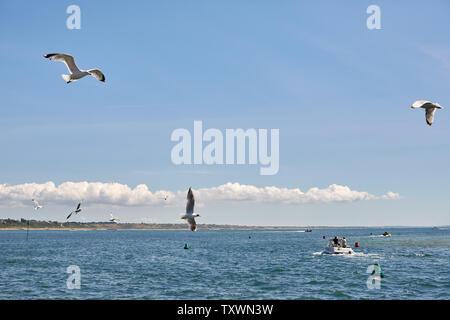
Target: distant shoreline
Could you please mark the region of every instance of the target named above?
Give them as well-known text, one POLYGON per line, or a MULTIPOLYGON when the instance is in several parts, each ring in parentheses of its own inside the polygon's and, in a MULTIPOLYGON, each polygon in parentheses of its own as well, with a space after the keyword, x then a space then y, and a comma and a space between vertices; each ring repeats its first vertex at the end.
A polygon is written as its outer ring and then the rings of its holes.
MULTIPOLYGON (((11 219, 0 219, 0 230, 70 230, 158 230, 187 230, 189 225, 181 223, 177 224, 163 223, 125 223, 103 222, 68 222, 28 220, 24 219, 17 220, 11 219)), ((208 230, 279 230, 332 229, 382 229, 405 228, 447 228, 450 226, 259 226, 237 225, 203 224, 198 224, 199 229, 208 230)))
MULTIPOLYGON (((7 219, 0 219, 0 230, 84 230, 184 230, 188 229, 188 225, 183 223, 176 224, 164 223, 125 223, 103 222, 67 222, 27 220, 23 218, 19 220, 7 219)), ((307 227, 289 226, 246 226, 230 225, 208 224, 199 224, 198 227, 202 229, 211 230, 254 230, 258 229, 262 230, 267 229, 303 229, 307 227)))
MULTIPOLYGON (((149 226, 137 228, 123 227, 119 226, 115 227, 50 227, 30 227, 29 230, 89 230, 127 230, 131 231, 150 230, 188 230, 189 225, 182 227, 164 227, 166 228, 159 227, 149 226)), ((298 227, 289 227, 253 226, 219 226, 215 227, 198 225, 198 229, 209 230, 299 230, 303 230, 306 228, 298 227)), ((0 227, 0 230, 27 230, 27 227, 0 227)))
MULTIPOLYGON (((66 230, 70 231, 77 230, 113 230, 111 231, 120 230, 134 231, 149 230, 188 230, 188 224, 183 228, 178 227, 170 228, 147 227, 139 228, 134 228, 112 227, 108 228, 88 227, 72 227, 46 228, 30 227, 29 230, 66 230)), ((290 227, 273 227, 267 226, 261 227, 253 226, 249 227, 241 226, 214 227, 198 225, 199 229, 208 230, 283 230, 300 229, 304 230, 304 228, 290 227)), ((0 227, 0 230, 27 230, 27 227, 0 227)))
MULTIPOLYGON (((132 229, 110 228, 30 228, 29 230, 36 230, 43 231, 41 230, 56 231, 110 231, 119 231, 123 230, 128 231, 144 231, 148 230, 171 231, 179 230, 181 231, 186 229, 175 228, 173 229, 151 228, 132 229)), ((25 231, 28 229, 24 228, 0 228, 0 231, 10 230, 13 231, 25 231)), ((221 229, 203 228, 206 230, 251 230, 249 229, 221 229)))

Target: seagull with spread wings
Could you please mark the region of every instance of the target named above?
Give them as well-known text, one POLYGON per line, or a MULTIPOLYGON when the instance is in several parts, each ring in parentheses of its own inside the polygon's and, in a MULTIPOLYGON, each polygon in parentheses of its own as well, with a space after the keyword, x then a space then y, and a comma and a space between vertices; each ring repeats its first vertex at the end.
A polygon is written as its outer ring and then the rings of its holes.
POLYGON ((195 201, 193 193, 191 188, 189 188, 187 196, 186 214, 185 214, 180 218, 182 219, 186 219, 190 227, 191 232, 192 231, 197 231, 197 226, 196 222, 194 218, 200 216, 199 214, 195 213, 194 212, 194 207, 195 201))
POLYGON ((74 213, 76 214, 80 212, 81 212, 81 207, 80 209, 81 203, 80 201, 76 209, 69 214, 66 219, 67 221, 74 213))
POLYGON ((43 206, 38 203, 39 202, 34 199, 32 199, 32 201, 34 205, 34 210, 37 210, 43 208, 43 206))
POLYGON ((99 81, 105 82, 105 77, 103 73, 99 69, 81 70, 76 66, 73 56, 67 54, 59 53, 53 53, 49 54, 45 54, 44 57, 54 61, 60 61, 64 63, 67 67, 71 75, 62 74, 62 78, 68 83, 78 80, 88 75, 92 75, 99 81))
POLYGON ((434 118, 434 114, 437 108, 438 109, 442 109, 444 108, 437 103, 433 103, 429 101, 424 100, 420 100, 415 102, 414 102, 412 106, 411 107, 412 109, 421 108, 425 109, 426 123, 430 126, 432 125, 434 118))

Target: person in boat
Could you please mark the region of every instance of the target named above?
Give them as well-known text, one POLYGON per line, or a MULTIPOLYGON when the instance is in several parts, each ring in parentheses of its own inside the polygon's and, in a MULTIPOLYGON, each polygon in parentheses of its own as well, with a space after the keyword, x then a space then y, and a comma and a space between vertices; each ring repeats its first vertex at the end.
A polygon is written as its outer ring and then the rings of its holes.
POLYGON ((345 237, 343 237, 342 242, 342 247, 345 248, 347 247, 347 242, 345 237))
POLYGON ((338 246, 339 244, 339 240, 337 236, 335 236, 335 239, 334 237, 333 242, 334 246, 338 246))

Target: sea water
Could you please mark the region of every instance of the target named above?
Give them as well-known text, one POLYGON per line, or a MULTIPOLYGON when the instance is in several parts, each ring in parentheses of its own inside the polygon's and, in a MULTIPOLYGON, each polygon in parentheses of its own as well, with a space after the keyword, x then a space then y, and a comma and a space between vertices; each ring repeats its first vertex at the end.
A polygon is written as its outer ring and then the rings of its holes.
POLYGON ((308 234, 299 230, 200 230, 196 232, 185 230, 142 230, 138 231, 112 230, 84 231, 54 230, 30 230, 28 241, 26 237, 26 230, 0 230, 0 299, 450 299, 450 229, 413 228, 359 229, 343 229, 315 229, 308 234), (338 256, 320 254, 329 238, 336 236, 344 236, 355 251, 356 255, 338 256), (368 286, 368 266, 379 263, 385 276, 381 280, 379 289, 368 286), (79 270, 79 289, 71 289, 68 279, 74 275, 67 272, 69 266, 77 266, 79 270), (391 237, 372 237, 385 231, 391 232, 391 237), (354 248, 354 242, 359 242, 360 247, 354 248), (189 249, 183 249, 187 242, 189 249))

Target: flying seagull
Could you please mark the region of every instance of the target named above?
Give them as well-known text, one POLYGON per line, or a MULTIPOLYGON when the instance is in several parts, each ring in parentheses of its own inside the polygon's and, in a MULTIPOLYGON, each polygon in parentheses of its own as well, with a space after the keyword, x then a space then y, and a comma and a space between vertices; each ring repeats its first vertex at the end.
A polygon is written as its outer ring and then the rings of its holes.
POLYGON ((38 203, 35 199, 32 199, 32 201, 34 204, 34 210, 37 210, 43 208, 43 206, 38 203))
POLYGON ((116 223, 120 220, 117 218, 116 218, 111 214, 110 215, 111 217, 109 221, 112 222, 116 223))
POLYGON ((431 126, 433 122, 434 118, 434 114, 437 108, 438 109, 442 109, 444 108, 437 103, 433 103, 429 101, 424 100, 420 100, 415 102, 414 102, 412 106, 411 107, 412 109, 421 108, 425 109, 426 113, 425 112, 426 117, 426 121, 429 126, 431 126))
POLYGON ((54 61, 59 61, 64 62, 68 69, 71 74, 67 75, 63 74, 62 78, 68 83, 75 81, 84 77, 84 76, 91 75, 95 77, 99 81, 105 82, 105 77, 103 73, 99 69, 81 70, 76 66, 73 56, 67 54, 59 53, 52 53, 50 54, 45 54, 44 57, 54 61))
POLYGON ((190 230, 195 231, 197 231, 197 227, 196 222, 194 218, 200 216, 199 214, 195 213, 194 212, 194 207, 195 201, 193 193, 190 187, 187 194, 187 197, 186 214, 181 217, 181 219, 186 219, 190 227, 190 230))
POLYGON ((66 220, 68 220, 74 212, 76 214, 80 212, 81 212, 81 207, 80 209, 81 203, 80 201, 76 209, 77 210, 72 211, 67 217, 66 220))

